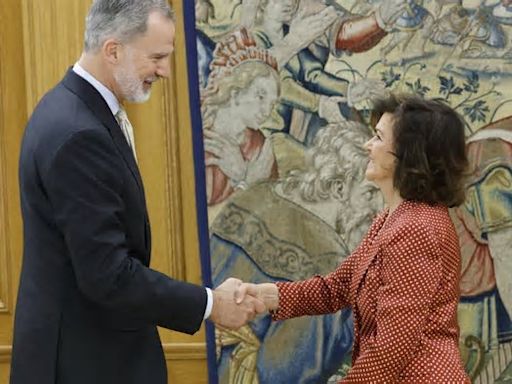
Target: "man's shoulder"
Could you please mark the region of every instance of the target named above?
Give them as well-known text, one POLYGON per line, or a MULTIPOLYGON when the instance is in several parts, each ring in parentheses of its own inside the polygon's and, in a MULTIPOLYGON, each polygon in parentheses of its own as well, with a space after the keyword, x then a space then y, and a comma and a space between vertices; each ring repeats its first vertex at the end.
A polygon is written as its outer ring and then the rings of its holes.
POLYGON ((27 124, 27 133, 42 136, 65 135, 85 129, 92 129, 101 127, 101 123, 92 111, 87 106, 81 98, 66 87, 61 82, 43 96, 35 108, 27 124))
POLYGON ((59 83, 44 95, 34 110, 26 126, 22 146, 22 154, 28 155, 33 154, 40 161, 45 162, 43 159, 49 160, 68 141, 73 137, 82 136, 84 133, 88 135, 92 134, 102 136, 109 135, 108 131, 99 119, 87 106, 79 96, 72 92, 61 83, 59 83))

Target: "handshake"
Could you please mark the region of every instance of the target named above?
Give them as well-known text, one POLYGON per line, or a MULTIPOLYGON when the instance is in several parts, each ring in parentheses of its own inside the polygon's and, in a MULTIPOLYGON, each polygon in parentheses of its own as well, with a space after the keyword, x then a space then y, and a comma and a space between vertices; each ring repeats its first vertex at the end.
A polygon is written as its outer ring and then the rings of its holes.
POLYGON ((228 278, 212 292, 213 296, 213 306, 209 319, 219 326, 230 329, 238 329, 253 319, 257 315, 272 310, 276 310, 279 304, 278 289, 276 285, 272 283, 255 284, 249 283, 245 283, 238 279, 234 278, 228 278))

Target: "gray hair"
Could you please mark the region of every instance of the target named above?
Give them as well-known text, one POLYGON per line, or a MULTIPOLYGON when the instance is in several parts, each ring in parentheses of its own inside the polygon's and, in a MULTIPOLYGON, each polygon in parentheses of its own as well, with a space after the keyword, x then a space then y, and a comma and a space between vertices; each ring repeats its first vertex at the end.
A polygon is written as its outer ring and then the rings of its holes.
POLYGON ((146 32, 147 26, 147 21, 150 13, 157 11, 174 22, 175 20, 175 15, 167 0, 94 0, 92 5, 86 18, 86 23, 84 41, 84 48, 86 52, 98 50, 106 40, 113 37, 125 42, 129 41, 136 36, 146 32))

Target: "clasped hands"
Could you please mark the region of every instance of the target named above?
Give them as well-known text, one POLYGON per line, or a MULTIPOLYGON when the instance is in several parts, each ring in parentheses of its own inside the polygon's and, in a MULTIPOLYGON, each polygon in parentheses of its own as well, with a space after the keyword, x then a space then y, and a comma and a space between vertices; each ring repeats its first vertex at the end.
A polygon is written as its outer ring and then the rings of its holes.
POLYGON ((238 329, 253 319, 256 315, 264 313, 270 310, 277 310, 279 302, 277 285, 271 283, 255 284, 249 283, 245 283, 238 279, 234 278, 228 278, 220 285, 216 289, 212 290, 213 296, 213 306, 209 319, 217 325, 230 329, 238 329))

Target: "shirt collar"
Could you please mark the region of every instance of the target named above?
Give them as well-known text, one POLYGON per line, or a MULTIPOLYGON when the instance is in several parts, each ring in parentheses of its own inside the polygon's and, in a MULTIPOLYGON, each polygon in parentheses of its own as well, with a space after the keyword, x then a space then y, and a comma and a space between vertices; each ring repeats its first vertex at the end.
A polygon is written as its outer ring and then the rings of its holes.
POLYGON ((119 109, 121 108, 119 102, 116 97, 111 90, 110 90, 88 72, 80 66, 77 61, 73 67, 73 71, 79 76, 88 82, 99 92, 106 102, 114 116, 118 113, 119 109))

